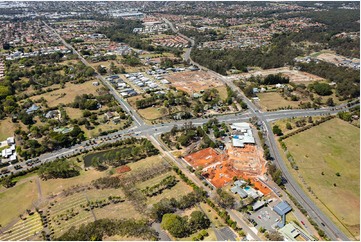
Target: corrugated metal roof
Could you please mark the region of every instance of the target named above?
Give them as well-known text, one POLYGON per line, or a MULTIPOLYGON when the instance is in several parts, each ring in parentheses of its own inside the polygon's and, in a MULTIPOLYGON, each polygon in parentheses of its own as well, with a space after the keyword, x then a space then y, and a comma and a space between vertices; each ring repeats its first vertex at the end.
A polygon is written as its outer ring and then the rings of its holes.
POLYGON ((274 207, 274 211, 281 216, 284 216, 282 215, 286 214, 292 210, 292 207, 285 201, 283 201, 279 203, 275 206, 274 207))

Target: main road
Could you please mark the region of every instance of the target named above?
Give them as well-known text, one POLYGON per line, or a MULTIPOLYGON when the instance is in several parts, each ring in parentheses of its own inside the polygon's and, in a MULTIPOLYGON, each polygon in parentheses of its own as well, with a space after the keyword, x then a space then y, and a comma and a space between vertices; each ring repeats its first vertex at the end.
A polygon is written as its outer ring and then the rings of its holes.
MULTIPOLYGON (((304 192, 290 174, 281 156, 279 151, 269 123, 270 121, 292 117, 309 116, 314 116, 335 114, 341 110, 346 110, 349 108, 344 104, 333 108, 313 109, 285 110, 273 112, 266 112, 262 113, 258 109, 229 78, 223 76, 196 63, 191 60, 190 55, 191 50, 194 45, 194 40, 177 33, 191 42, 191 47, 186 52, 185 59, 204 70, 217 77, 221 80, 240 96, 248 106, 249 110, 240 114, 229 114, 215 117, 220 121, 228 123, 246 121, 253 117, 257 117, 262 123, 267 132, 267 136, 269 140, 271 154, 273 155, 274 161, 281 170, 285 179, 287 180, 286 189, 295 197, 308 213, 311 218, 321 227, 332 240, 349 240, 323 213, 304 192)), ((64 148, 56 151, 44 154, 38 157, 39 162, 33 165, 39 165, 43 163, 52 161, 60 157, 64 157, 82 153, 86 150, 90 150, 104 143, 109 143, 132 136, 135 137, 140 136, 147 137, 160 149, 162 153, 170 157, 181 170, 197 184, 205 188, 203 184, 191 173, 185 167, 182 162, 174 158, 161 143, 157 136, 162 133, 168 132, 176 125, 180 126, 187 122, 192 121, 193 125, 198 126, 208 122, 210 118, 200 118, 189 120, 182 120, 165 124, 147 125, 134 109, 125 101, 108 81, 103 77, 92 67, 96 71, 96 76, 104 85, 108 87, 110 92, 119 103, 124 110, 133 118, 136 124, 131 128, 96 138, 91 141, 85 141, 68 148, 64 148)), ((44 24, 54 32, 66 47, 72 50, 86 66, 91 66, 78 52, 75 48, 69 44, 52 28, 44 22, 44 24)), ((18 163, 24 167, 18 170, 13 173, 25 170, 26 165, 23 161, 22 163, 18 163)), ((165 20, 171 27, 173 31, 178 32, 169 21, 165 20)))

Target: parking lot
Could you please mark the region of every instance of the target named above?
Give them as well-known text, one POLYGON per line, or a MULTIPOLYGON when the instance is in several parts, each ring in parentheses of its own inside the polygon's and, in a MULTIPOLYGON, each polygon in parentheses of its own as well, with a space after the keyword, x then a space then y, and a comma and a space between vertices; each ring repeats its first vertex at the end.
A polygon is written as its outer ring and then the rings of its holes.
POLYGON ((250 217, 250 218, 255 220, 257 223, 256 229, 257 228, 258 229, 261 227, 267 230, 273 230, 281 218, 278 214, 273 211, 269 205, 268 207, 264 207, 253 213, 252 214, 250 217))

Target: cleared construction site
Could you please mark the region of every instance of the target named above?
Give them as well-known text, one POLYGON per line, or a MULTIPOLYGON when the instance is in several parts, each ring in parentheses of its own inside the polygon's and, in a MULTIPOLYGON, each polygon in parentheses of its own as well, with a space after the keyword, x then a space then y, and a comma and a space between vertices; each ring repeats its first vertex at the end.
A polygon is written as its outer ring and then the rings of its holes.
POLYGON ((184 159, 189 165, 196 169, 202 169, 202 174, 215 188, 221 188, 231 183, 232 183, 234 177, 241 178, 245 180, 249 180, 254 185, 256 189, 261 191, 265 195, 269 194, 270 190, 258 181, 258 177, 263 176, 266 172, 266 162, 263 158, 262 152, 254 145, 249 145, 247 144, 241 148, 231 146, 222 153, 218 153, 214 148, 207 148, 194 153, 190 155, 185 156, 184 159))
POLYGON ((224 85, 223 84, 219 79, 218 79, 214 77, 208 73, 204 71, 189 71, 185 72, 181 72, 173 74, 166 76, 166 79, 171 82, 171 85, 180 90, 182 90, 192 95, 192 94, 212 88, 216 88, 224 85))
POLYGON ((223 187, 233 182, 233 178, 248 180, 254 185, 256 189, 261 191, 265 195, 269 194, 270 190, 261 183, 258 178, 266 174, 266 160, 264 159, 262 150, 257 147, 253 134, 251 126, 249 123, 242 122, 240 123, 234 123, 230 126, 232 130, 232 146, 230 143, 226 145, 226 149, 219 152, 212 148, 207 148, 186 156, 183 159, 191 166, 197 170, 201 169, 203 175, 214 187, 219 188, 223 187))

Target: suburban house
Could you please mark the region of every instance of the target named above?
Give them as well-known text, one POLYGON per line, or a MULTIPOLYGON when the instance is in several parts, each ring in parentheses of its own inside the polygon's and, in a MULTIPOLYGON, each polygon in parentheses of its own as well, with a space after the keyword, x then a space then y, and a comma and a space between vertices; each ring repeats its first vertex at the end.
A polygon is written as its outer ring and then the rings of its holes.
POLYGON ((58 118, 60 116, 60 112, 57 110, 52 110, 48 111, 45 115, 45 117, 48 119, 54 118, 58 118))
POLYGON ((38 110, 39 108, 36 104, 32 104, 32 106, 26 110, 27 115, 28 114, 31 114, 38 110))
MULTIPOLYGON (((263 195, 260 191, 256 190, 253 188, 249 186, 246 186, 247 183, 245 181, 241 180, 238 180, 234 182, 234 186, 231 189, 231 190, 234 194, 238 194, 241 198, 251 197, 255 199, 259 197, 262 197, 263 195)), ((259 206, 257 209, 260 208, 259 206)), ((258 203, 257 207, 259 205, 258 203)), ((263 203, 262 207, 264 205, 263 203)))
POLYGON ((1 156, 4 158, 6 159, 2 160, 2 163, 13 162, 17 160, 17 155, 16 150, 15 141, 14 137, 8 137, 6 141, 8 146, 10 146, 11 147, 2 150, 1 152, 1 156))
POLYGON ((120 116, 117 112, 113 112, 109 111, 104 114, 104 115, 107 121, 108 120, 112 120, 114 124, 116 124, 120 122, 121 121, 120 116))

